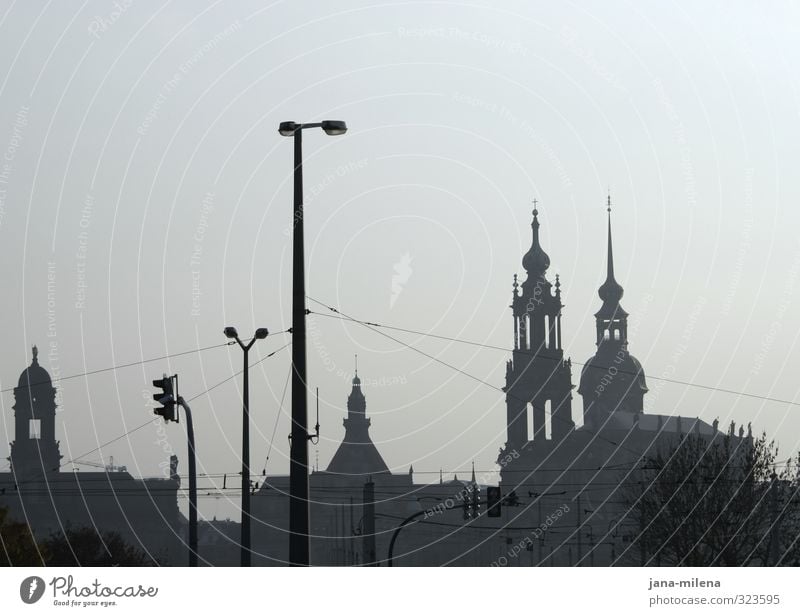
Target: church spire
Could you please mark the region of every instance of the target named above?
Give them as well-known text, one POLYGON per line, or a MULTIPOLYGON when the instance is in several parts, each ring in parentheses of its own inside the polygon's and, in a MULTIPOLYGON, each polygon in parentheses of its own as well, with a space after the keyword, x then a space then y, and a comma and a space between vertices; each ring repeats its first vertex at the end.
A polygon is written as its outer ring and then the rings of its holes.
POLYGON ((534 208, 532 212, 533 218, 531 225, 532 229, 532 244, 530 249, 524 256, 522 262, 523 266, 528 273, 530 277, 543 276, 550 264, 550 259, 546 252, 542 249, 539 238, 539 227, 537 201, 533 199, 534 208))
POLYGON ((599 345, 605 340, 614 340, 623 346, 627 345, 627 314, 619 303, 624 293, 623 287, 616 281, 614 272, 613 247, 611 224, 611 198, 609 193, 607 199, 606 208, 608 213, 607 232, 607 270, 606 281, 598 288, 598 293, 603 303, 600 309, 595 315, 597 323, 597 344, 599 345))
POLYGON ((327 472, 343 474, 352 476, 356 475, 365 477, 369 475, 389 472, 385 463, 370 437, 368 432, 372 421, 366 415, 366 401, 361 386, 361 381, 357 374, 357 363, 356 371, 352 380, 352 389, 347 401, 347 416, 344 420, 345 436, 327 468, 327 472))
POLYGON ((609 303, 613 307, 618 305, 624 293, 624 289, 616 280, 614 274, 613 247, 611 225, 611 198, 609 193, 607 200, 608 223, 607 224, 607 276, 605 281, 599 289, 599 296, 603 300, 604 306, 609 303))

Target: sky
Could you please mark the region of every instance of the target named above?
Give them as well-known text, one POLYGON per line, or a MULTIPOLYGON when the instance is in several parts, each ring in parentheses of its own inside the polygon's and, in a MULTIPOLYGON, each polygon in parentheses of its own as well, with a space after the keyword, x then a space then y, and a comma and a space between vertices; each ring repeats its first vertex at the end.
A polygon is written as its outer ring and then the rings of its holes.
MULTIPOLYGON (((512 344, 511 283, 530 244, 531 201, 537 199, 543 244, 562 283, 564 347, 577 385, 581 363, 593 354, 597 288, 605 277, 606 197, 612 195, 616 275, 624 288, 631 349, 649 376, 645 411, 747 424, 777 440, 786 456, 800 448, 800 412, 794 367, 799 366, 800 176, 795 168, 800 138, 797 5, 782 3, 503 2, 188 2, 4 2, 0 3, 0 320, 2 324, 0 457, 13 437, 13 388, 37 344, 41 363, 55 379, 102 371, 58 382, 57 432, 67 472, 77 459, 120 463, 136 476, 160 476, 174 451, 185 475, 185 425, 151 423, 152 379, 178 372, 182 394, 193 406, 200 474, 238 473, 241 422, 241 350, 226 346, 222 329, 234 325, 244 337, 263 326, 272 333, 253 347, 251 372, 252 466, 256 473, 288 473, 289 350, 291 315, 292 143, 276 132, 280 121, 346 120, 350 131, 340 137, 309 130, 304 135, 305 228, 309 309, 309 386, 319 387, 322 436, 311 462, 325 468, 341 438, 356 354, 372 423, 371 434, 391 469, 427 483, 456 472, 491 471, 505 438, 503 383, 508 352, 345 322, 324 306, 361 320, 505 348, 512 344)), ((201 501, 202 516, 233 515, 235 502, 201 501)), ((572 410, 578 422, 583 402, 576 392, 572 410)))

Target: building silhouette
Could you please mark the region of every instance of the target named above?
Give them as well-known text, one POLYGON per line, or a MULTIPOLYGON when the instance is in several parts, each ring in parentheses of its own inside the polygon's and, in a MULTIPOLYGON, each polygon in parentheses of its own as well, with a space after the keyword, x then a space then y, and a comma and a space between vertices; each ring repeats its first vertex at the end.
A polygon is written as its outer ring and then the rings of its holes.
POLYGON ((186 519, 178 511, 178 491, 181 483, 177 473, 177 459, 172 461, 172 472, 169 478, 135 479, 127 471, 111 466, 104 472, 62 472, 62 457, 56 435, 56 392, 48 372, 38 363, 38 350, 34 345, 31 364, 22 373, 14 390, 14 441, 10 445, 10 472, 0 473, 0 507, 8 508, 10 518, 28 524, 36 538, 40 540, 70 528, 91 527, 101 533, 115 530, 130 544, 146 553, 156 563, 182 565, 186 563, 185 552, 186 519))
MULTIPOLYGON (((439 484, 415 484, 413 468, 401 473, 392 473, 369 435, 370 421, 361 381, 356 370, 347 401, 347 416, 344 420, 345 435, 326 469, 312 472, 310 476, 311 522, 311 565, 385 566, 392 533, 402 520, 414 513, 430 509, 449 499, 460 503, 477 485, 474 475, 470 480, 440 480, 439 484)), ((463 523, 463 510, 455 509, 433 513, 436 523, 412 526, 399 537, 395 551, 396 566, 435 565, 450 561, 454 564, 475 565, 487 561, 492 546, 479 546, 483 533, 472 529, 458 530, 463 523)), ((252 499, 254 564, 272 566, 288 565, 289 476, 266 476, 252 499)), ((231 551, 226 558, 232 562, 236 555, 231 551)), ((231 543, 232 551, 239 547, 231 543)))
POLYGON ((345 428, 345 436, 327 467, 326 472, 365 480, 372 476, 389 473, 388 467, 369 436, 369 428, 372 422, 366 415, 366 400, 361 388, 361 382, 356 368, 354 377, 352 381, 352 389, 347 401, 348 416, 342 421, 345 428))
MULTIPOLYGON (((525 281, 513 277, 511 305, 513 348, 505 373, 506 437, 497 459, 504 502, 501 518, 485 516, 485 487, 472 477, 427 484, 415 483, 413 468, 397 473, 388 465, 371 437, 366 395, 356 367, 347 401, 344 438, 325 469, 310 473, 311 565, 384 565, 394 529, 412 515, 427 512, 403 529, 395 548, 395 565, 544 566, 638 564, 639 555, 630 548, 639 528, 627 505, 641 478, 639 469, 645 459, 674 448, 690 432, 711 441, 724 436, 715 420, 711 425, 698 418, 644 412, 644 397, 648 392, 644 367, 629 351, 628 314, 621 305, 624 289, 615 277, 610 196, 607 202, 606 278, 598 290, 600 305, 596 313, 595 354, 582 365, 577 393, 582 397, 582 412, 573 411, 572 362, 562 346, 562 283, 558 276, 549 279, 550 257, 541 246, 538 209, 532 211, 531 246, 522 259, 525 281)), ((56 434, 56 391, 34 348, 31 364, 22 372, 14 392, 14 440, 9 451, 10 472, 0 474, 0 507, 8 507, 13 518, 27 522, 40 538, 71 525, 116 531, 162 564, 186 564, 186 521, 177 508, 180 483, 175 458, 169 478, 136 479, 122 469, 109 468, 104 472, 62 472, 62 456, 56 434)), ((255 486, 251 503, 253 564, 271 566, 289 564, 289 476, 271 474, 255 486)), ((199 546, 201 564, 237 565, 241 527, 235 521, 200 521, 199 546)), ((731 425, 727 437, 752 442, 752 433, 731 425)))
MULTIPOLYGON (((716 421, 711 425, 698 418, 644 413, 644 395, 648 392, 643 365, 628 351, 628 314, 622 307, 623 288, 615 278, 611 220, 611 201, 608 197, 606 279, 597 291, 602 304, 595 314, 597 352, 583 365, 578 392, 583 400, 582 422, 576 426, 571 409, 571 359, 565 359, 561 343, 561 286, 558 277, 552 286, 545 275, 551 261, 540 245, 538 214, 534 209, 532 246, 521 261, 528 275, 520 290, 515 275, 512 300, 514 348, 506 373, 507 439, 498 456, 503 494, 513 493, 518 503, 511 512, 518 526, 546 527, 529 547, 534 565, 582 565, 637 564, 638 554, 628 549, 638 527, 627 504, 642 477, 639 470, 647 457, 674 448, 689 431, 708 439, 723 438, 716 421)), ((507 536, 512 545, 525 537, 511 531, 507 536)))

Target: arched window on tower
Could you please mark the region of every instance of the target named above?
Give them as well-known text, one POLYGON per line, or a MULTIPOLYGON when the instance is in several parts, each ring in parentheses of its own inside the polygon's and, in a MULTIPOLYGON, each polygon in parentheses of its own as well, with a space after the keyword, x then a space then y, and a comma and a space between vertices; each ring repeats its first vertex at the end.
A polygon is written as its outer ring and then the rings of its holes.
POLYGON ((535 440, 534 425, 534 412, 533 405, 529 402, 526 406, 527 427, 528 441, 532 441, 535 440))
POLYGON ((549 347, 550 320, 549 317, 550 316, 546 315, 544 317, 544 322, 545 334, 543 344, 544 349, 549 347))
POLYGON ((549 440, 552 439, 552 410, 551 401, 547 400, 545 403, 545 439, 549 440))

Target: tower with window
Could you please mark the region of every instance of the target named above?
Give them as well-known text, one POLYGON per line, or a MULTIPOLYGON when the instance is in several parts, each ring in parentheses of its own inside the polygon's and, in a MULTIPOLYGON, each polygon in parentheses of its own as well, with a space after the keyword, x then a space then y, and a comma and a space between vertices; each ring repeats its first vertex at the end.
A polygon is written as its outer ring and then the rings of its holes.
POLYGON ((627 312, 623 309, 620 302, 625 289, 615 280, 611 228, 611 201, 609 196, 607 203, 608 218, 607 245, 607 278, 597 291, 603 303, 596 315, 596 340, 597 350, 594 356, 586 362, 582 371, 579 390, 584 402, 584 424, 595 430, 616 426, 613 420, 615 413, 632 414, 635 420, 643 411, 643 398, 647 390, 644 371, 640 363, 628 350, 627 312))
POLYGON ((564 359, 561 336, 561 285, 557 275, 553 286, 545 274, 550 265, 549 257, 540 244, 538 210, 533 209, 531 249, 523 256, 522 264, 528 275, 521 286, 514 275, 512 299, 514 346, 512 357, 507 363, 506 376, 507 434, 506 451, 516 449, 531 441, 535 443, 563 439, 574 427, 571 415, 571 362, 564 359))
POLYGON ((32 350, 32 364, 22 372, 14 392, 15 402, 13 407, 15 414, 15 439, 11 446, 9 461, 18 481, 23 478, 39 476, 43 473, 55 472, 59 470, 61 456, 58 442, 55 438, 56 390, 53 386, 48 372, 38 364, 38 350, 35 345, 32 350))

